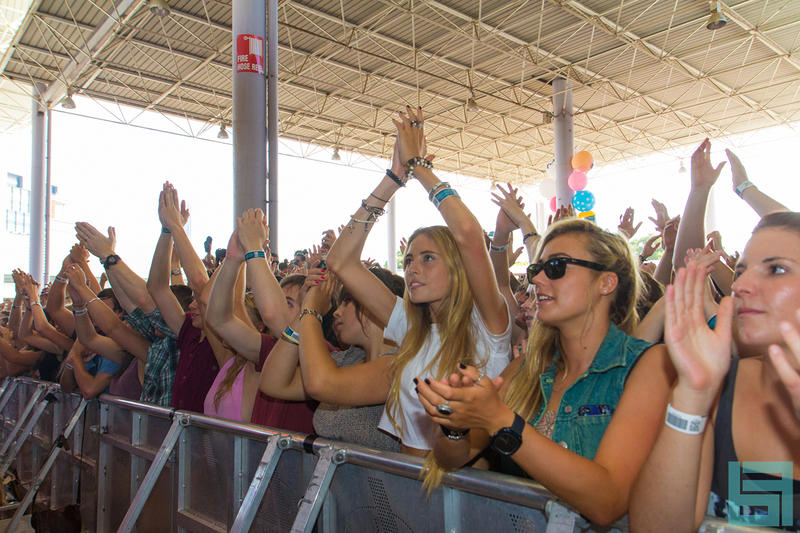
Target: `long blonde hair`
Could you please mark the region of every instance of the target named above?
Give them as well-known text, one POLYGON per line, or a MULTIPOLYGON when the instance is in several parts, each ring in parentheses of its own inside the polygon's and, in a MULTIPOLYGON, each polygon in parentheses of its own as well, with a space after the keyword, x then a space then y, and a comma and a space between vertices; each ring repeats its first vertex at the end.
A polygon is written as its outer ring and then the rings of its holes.
MULTIPOLYGON (((616 274, 618 282, 610 309, 610 320, 622 331, 630 335, 638 322, 636 308, 641 284, 638 266, 626 240, 620 236, 610 233, 583 219, 569 219, 552 225, 540 243, 534 260, 539 263, 544 247, 557 237, 573 233, 581 237, 592 260, 604 265, 607 270, 616 274)), ((526 360, 509 382, 504 402, 527 421, 537 415, 544 401, 539 378, 554 361, 555 352, 560 343, 559 330, 536 319, 532 323, 527 343, 526 360)), ((565 365, 565 361, 562 357, 558 364, 565 365)))
MULTIPOLYGON (((463 261, 456 242, 449 228, 442 226, 431 226, 417 229, 409 238, 408 247, 419 235, 424 235, 433 240, 447 266, 450 286, 436 319, 441 345, 436 355, 424 370, 429 370, 436 366, 435 378, 438 379, 456 372, 459 363, 473 365, 477 364, 475 336, 471 322, 471 315, 474 305, 473 295, 466 276, 463 261)), ((416 304, 411 301, 408 292, 404 293, 404 307, 409 327, 391 367, 393 382, 386 403, 386 412, 394 427, 402 433, 403 429, 398 422, 402 407, 399 401, 401 386, 401 377, 404 369, 422 348, 431 332, 431 328, 434 320, 429 304, 416 304)))

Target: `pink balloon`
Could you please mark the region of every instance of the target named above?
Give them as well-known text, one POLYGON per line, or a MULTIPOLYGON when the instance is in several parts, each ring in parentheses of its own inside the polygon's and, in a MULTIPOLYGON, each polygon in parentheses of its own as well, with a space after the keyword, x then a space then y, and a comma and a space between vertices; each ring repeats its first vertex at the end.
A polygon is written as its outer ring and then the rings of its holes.
POLYGON ((556 212, 557 210, 557 200, 556 196, 553 196, 550 201, 550 208, 552 212, 556 212))
POLYGON ((575 191, 583 190, 586 188, 588 179, 585 173, 579 170, 575 170, 568 176, 568 181, 569 187, 575 191))

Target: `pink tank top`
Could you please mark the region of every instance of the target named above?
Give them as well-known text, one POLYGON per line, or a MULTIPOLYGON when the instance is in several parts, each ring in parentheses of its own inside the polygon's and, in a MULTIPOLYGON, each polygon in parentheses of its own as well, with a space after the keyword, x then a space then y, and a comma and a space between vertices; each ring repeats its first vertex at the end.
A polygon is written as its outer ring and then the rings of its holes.
POLYGON ((220 399, 218 407, 215 407, 214 402, 215 396, 227 374, 227 372, 236 359, 235 357, 231 357, 223 366, 218 373, 207 394, 204 401, 204 414, 224 418, 238 422, 242 422, 242 401, 244 380, 244 376, 246 367, 242 368, 236 377, 229 392, 220 399))

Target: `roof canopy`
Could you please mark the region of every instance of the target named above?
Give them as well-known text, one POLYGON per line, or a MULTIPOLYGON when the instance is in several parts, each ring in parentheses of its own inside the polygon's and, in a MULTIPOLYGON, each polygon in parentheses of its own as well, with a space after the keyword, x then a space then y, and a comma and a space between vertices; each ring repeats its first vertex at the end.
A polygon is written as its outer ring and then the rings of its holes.
MULTIPOLYGON (((743 132, 800 119, 800 58, 795 57, 800 43, 800 2, 787 0, 733 0, 717 3, 728 24, 714 32, 706 28, 711 4, 698 0, 284 0, 279 3, 280 131, 281 137, 381 157, 391 157, 392 115, 405 104, 421 105, 426 113, 429 144, 437 157, 437 168, 488 179, 518 182, 542 175, 552 156, 552 79, 564 76, 573 82, 576 147, 590 150, 601 163, 698 142, 702 138, 743 132), (478 109, 466 104, 472 96, 478 109)), ((46 100, 53 104, 70 92, 219 125, 231 121, 231 2, 219 0, 169 0, 170 14, 159 17, 145 0, 35 0, 0 64, 6 79, 47 84, 46 100)))

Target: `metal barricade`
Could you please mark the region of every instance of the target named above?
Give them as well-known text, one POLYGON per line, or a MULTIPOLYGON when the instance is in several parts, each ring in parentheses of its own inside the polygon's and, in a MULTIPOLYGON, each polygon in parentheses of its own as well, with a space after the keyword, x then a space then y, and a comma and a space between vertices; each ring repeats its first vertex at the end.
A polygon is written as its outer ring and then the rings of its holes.
MULTIPOLYGON (((428 496, 418 480, 423 462, 417 458, 318 438, 311 445, 300 435, 107 396, 89 402, 49 387, 50 398, 35 421, 31 416, 44 400, 31 401, 43 384, 23 377, 0 383, 0 405, 4 405, 0 435, 4 442, 13 438, 14 427, 27 434, 10 464, 30 491, 20 504, 8 507, 17 512, 7 530, 13 532, 38 487, 37 505, 55 508, 80 501, 84 530, 104 532, 287 532, 358 532, 499 531, 555 533, 628 530, 626 519, 606 528, 594 527, 540 486, 528 480, 469 468, 445 476, 443 486, 428 496)), ((710 518, 701 529, 710 532, 763 532, 764 528, 736 528, 710 518)))

